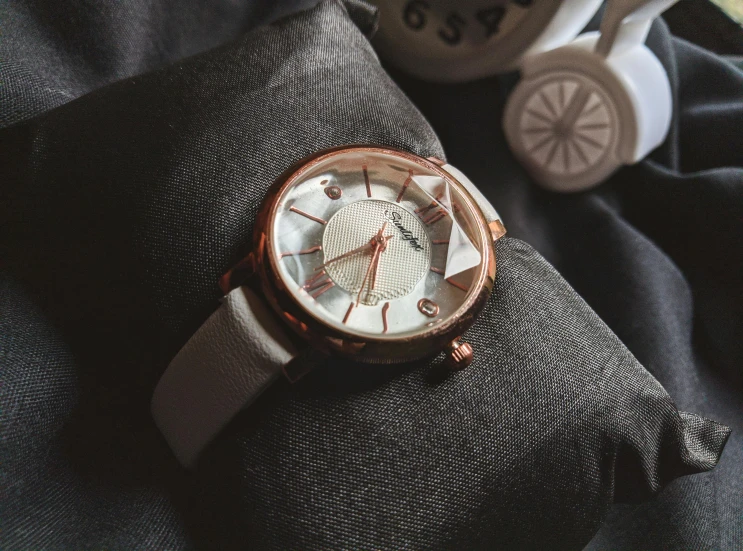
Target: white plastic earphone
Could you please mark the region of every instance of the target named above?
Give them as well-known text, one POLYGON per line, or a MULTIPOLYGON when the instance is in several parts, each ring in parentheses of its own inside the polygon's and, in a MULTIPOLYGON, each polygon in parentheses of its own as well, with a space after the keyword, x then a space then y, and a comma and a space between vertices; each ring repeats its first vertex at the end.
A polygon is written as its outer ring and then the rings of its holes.
POLYGON ((585 33, 564 46, 534 55, 526 55, 521 62, 522 78, 507 102, 504 118, 504 130, 511 149, 523 165, 542 186, 556 191, 571 192, 584 190, 598 184, 623 164, 634 164, 663 142, 669 129, 672 115, 672 96, 668 77, 660 62, 644 43, 653 19, 678 0, 609 0, 598 32, 585 33))
POLYGON ((608 0, 599 31, 576 36, 600 7, 603 0, 373 0, 380 9, 380 29, 374 44, 388 61, 422 79, 451 82, 469 80, 520 67, 523 76, 507 102, 503 121, 506 138, 514 154, 539 184, 554 191, 573 192, 587 189, 600 183, 620 166, 641 160, 664 140, 671 123, 672 98, 667 74, 657 58, 644 44, 652 20, 679 0, 608 0))

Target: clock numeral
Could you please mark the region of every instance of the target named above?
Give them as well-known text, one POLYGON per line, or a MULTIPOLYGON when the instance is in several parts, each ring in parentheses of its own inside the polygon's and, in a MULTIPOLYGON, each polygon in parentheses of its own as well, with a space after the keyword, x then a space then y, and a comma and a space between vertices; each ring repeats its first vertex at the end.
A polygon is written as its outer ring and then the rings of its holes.
POLYGON ((420 30, 424 28, 426 24, 426 14, 424 10, 428 10, 430 6, 428 2, 421 0, 413 0, 408 2, 404 9, 403 16, 405 23, 408 27, 414 30, 420 30))
MULTIPOLYGON (((507 3, 502 0, 491 7, 478 10, 472 14, 463 15, 455 11, 449 12, 444 21, 444 25, 437 29, 437 35, 441 41, 450 46, 455 46, 462 42, 464 34, 464 29, 467 25, 468 19, 471 15, 484 28, 486 39, 500 32, 500 26, 508 11, 507 3)), ((423 30, 427 26, 430 7, 430 2, 423 0, 410 0, 405 6, 403 13, 404 24, 409 28, 415 31, 423 30)), ((525 9, 531 8, 535 0, 510 0, 514 4, 525 9)))
MULTIPOLYGON (((429 225, 434 223, 440 220, 446 216, 447 212, 441 207, 437 201, 435 201, 424 207, 420 207, 414 211, 420 217, 424 224, 429 225)), ((438 200, 442 199, 440 195, 437 199, 438 200)))
POLYGON ((446 27, 439 30, 438 35, 444 42, 450 46, 455 46, 461 42, 462 38, 462 28, 466 26, 466 22, 459 14, 451 12, 446 19, 446 27))
MULTIPOLYGON (((440 195, 435 198, 437 199, 428 205, 417 209, 414 212, 419 215, 424 224, 429 225, 435 223, 448 215, 447 210, 440 206, 440 202, 443 196, 444 195, 440 195)), ((452 207, 454 212, 459 212, 460 208, 458 204, 453 204, 452 207)), ((444 244, 442 242, 434 244, 444 244)))
POLYGON ((442 210, 438 210, 432 214, 427 218, 426 217, 423 221, 426 225, 430 225, 442 219, 446 216, 446 212, 442 210))
POLYGON ((332 280, 324 270, 319 272, 308 280, 302 287, 311 297, 316 299, 335 285, 332 280))
POLYGON ((506 8, 502 6, 484 9, 483 9, 476 12, 475 16, 479 23, 480 23, 484 26, 486 35, 488 38, 499 31, 501 22, 506 13, 506 8))

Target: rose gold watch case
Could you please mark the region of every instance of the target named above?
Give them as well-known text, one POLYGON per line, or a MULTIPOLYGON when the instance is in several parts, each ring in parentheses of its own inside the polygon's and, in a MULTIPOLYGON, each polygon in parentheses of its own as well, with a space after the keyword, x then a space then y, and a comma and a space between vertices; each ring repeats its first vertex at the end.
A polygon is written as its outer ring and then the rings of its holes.
POLYGON ((422 358, 438 353, 470 327, 484 307, 492 290, 496 271, 496 259, 490 229, 476 202, 463 186, 435 162, 401 150, 381 146, 351 145, 320 151, 295 163, 280 176, 269 189, 256 219, 253 235, 254 241, 253 252, 223 277, 220 283, 225 294, 240 284, 251 271, 258 276, 267 300, 282 320, 313 347, 325 353, 339 355, 358 361, 372 363, 398 363, 422 358), (482 249, 484 257, 480 271, 464 303, 454 315, 419 335, 396 338, 392 337, 376 338, 362 337, 330 327, 295 300, 278 274, 277 258, 270 246, 274 219, 279 200, 284 190, 320 162, 349 150, 393 155, 414 163, 441 176, 453 184, 477 215, 477 231, 481 233, 481 242, 490 244, 482 249))

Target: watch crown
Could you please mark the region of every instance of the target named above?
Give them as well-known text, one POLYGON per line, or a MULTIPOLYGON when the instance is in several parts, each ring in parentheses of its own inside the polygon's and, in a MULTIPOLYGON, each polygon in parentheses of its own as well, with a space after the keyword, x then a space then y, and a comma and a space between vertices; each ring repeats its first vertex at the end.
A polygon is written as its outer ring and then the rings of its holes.
POLYGON ((445 351, 447 355, 446 362, 450 369, 457 371, 464 369, 471 364, 474 358, 474 352, 472 346, 466 342, 462 342, 455 338, 446 348, 445 351))

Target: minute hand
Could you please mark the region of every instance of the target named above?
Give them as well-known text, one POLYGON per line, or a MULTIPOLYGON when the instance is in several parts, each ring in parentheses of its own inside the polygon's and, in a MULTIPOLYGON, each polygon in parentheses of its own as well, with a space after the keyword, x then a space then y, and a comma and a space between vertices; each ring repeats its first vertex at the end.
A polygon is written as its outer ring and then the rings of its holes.
MULTIPOLYGON (((375 248, 372 258, 368 267, 364 278, 361 284, 357 298, 356 305, 357 306, 359 305, 362 294, 367 281, 369 279, 370 273, 375 272, 377 263, 378 263, 381 252, 381 248, 378 244, 375 248)), ((367 294, 368 297, 368 291, 367 294)))

